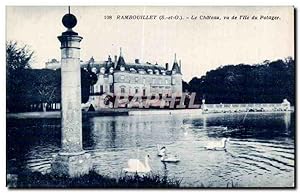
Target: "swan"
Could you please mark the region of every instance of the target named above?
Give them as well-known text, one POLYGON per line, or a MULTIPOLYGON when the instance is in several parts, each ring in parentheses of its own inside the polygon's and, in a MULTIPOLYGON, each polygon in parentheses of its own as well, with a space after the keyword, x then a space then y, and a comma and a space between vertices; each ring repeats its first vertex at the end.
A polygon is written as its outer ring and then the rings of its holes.
POLYGON ((207 144, 204 148, 208 150, 226 150, 226 143, 230 140, 227 138, 222 138, 222 140, 220 141, 212 141, 207 144))
POLYGON ((161 157, 162 156, 166 153, 166 147, 164 146, 160 148, 159 144, 157 144, 157 151, 158 151, 157 155, 161 157))
POLYGON ((132 173, 149 173, 151 170, 151 166, 150 168, 149 162, 150 156, 148 155, 146 156, 145 157, 145 163, 144 163, 141 161, 137 159, 129 159, 128 162, 128 168, 123 168, 123 170, 126 174, 127 172, 132 173))
POLYGON ((181 125, 181 128, 184 129, 184 136, 187 136, 188 135, 188 131, 186 130, 190 127, 186 125, 181 125))
POLYGON ((178 155, 169 155, 165 154, 161 157, 161 161, 163 162, 167 162, 176 163, 180 161, 180 159, 176 156, 178 155))

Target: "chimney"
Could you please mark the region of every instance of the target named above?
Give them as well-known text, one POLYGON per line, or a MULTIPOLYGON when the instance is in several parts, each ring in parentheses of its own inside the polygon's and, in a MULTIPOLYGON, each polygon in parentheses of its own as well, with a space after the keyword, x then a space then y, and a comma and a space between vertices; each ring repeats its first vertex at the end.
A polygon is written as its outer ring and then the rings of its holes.
POLYGON ((139 59, 135 59, 135 64, 139 64, 139 59))
POLYGON ((114 68, 116 68, 117 64, 117 55, 115 55, 114 58, 114 68))
POLYGON ((169 66, 167 62, 165 65, 166 70, 170 69, 169 68, 169 66))

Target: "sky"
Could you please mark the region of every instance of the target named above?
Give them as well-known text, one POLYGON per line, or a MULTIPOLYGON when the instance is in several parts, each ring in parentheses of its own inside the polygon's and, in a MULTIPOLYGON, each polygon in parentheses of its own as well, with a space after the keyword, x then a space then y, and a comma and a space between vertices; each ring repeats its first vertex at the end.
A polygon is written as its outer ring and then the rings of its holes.
MULTIPOLYGON (((133 62, 137 58, 141 61, 162 64, 173 63, 175 52, 177 55, 177 60, 181 59, 183 78, 186 82, 195 77, 200 77, 210 70, 215 69, 222 65, 243 63, 250 64, 262 63, 263 61, 280 59, 290 56, 294 58, 294 16, 293 7, 150 7, 136 6, 124 7, 78 6, 71 6, 71 13, 77 17, 78 23, 74 29, 83 39, 81 43, 81 60, 86 61, 93 56, 96 61, 102 61, 107 59, 108 55, 119 55, 119 50, 122 46, 122 52, 126 62, 133 62), (197 16, 196 20, 187 19, 181 20, 116 20, 117 15, 158 15, 173 16, 177 15, 185 17, 197 16), (239 20, 224 20, 223 16, 233 17, 241 15, 258 16, 279 16, 280 20, 239 20), (198 16, 220 16, 222 20, 200 20, 198 16), (104 19, 106 16, 113 16, 112 20, 104 19)), ((30 65, 34 68, 44 68, 47 61, 53 58, 60 60, 60 44, 57 38, 65 29, 61 22, 62 17, 69 9, 65 6, 56 7, 52 6, 7 6, 6 11, 6 40, 15 40, 21 45, 28 45, 35 53, 34 61, 30 65)))

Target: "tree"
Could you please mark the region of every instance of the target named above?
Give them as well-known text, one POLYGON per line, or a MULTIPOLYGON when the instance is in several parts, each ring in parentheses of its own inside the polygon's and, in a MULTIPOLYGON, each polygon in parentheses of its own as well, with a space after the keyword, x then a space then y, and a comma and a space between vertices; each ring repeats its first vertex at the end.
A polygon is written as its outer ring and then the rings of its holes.
POLYGON ((189 83, 190 92, 196 92, 196 102, 200 103, 204 95, 207 103, 279 103, 286 98, 293 104, 295 104, 295 69, 294 60, 290 57, 282 60, 271 61, 267 60, 260 64, 249 65, 245 64, 233 65, 225 65, 206 73, 206 75, 199 78, 194 77, 189 83))
POLYGON ((86 103, 89 99, 90 93, 90 87, 96 83, 97 81, 97 75, 91 71, 83 70, 85 69, 81 68, 81 87, 82 103, 86 103))
POLYGON ((61 91, 60 86, 61 77, 60 76, 60 72, 56 70, 42 69, 37 69, 35 70, 29 70, 29 73, 32 74, 32 77, 35 77, 31 85, 31 89, 29 86, 28 91, 32 90, 31 91, 30 93, 32 93, 30 96, 31 99, 37 97, 37 100, 31 102, 35 102, 42 103, 42 108, 45 113, 46 109, 46 108, 48 104, 60 102, 60 95, 61 91))
POLYGON ((30 69, 30 64, 32 60, 34 52, 29 49, 27 45, 20 47, 17 42, 13 41, 10 41, 6 42, 6 66, 7 88, 6 94, 7 100, 7 110, 9 109, 12 111, 21 111, 25 104, 24 102, 19 99, 23 97, 24 97, 24 91, 22 79, 19 78, 23 76, 22 72, 26 69, 30 69))
MULTIPOLYGON (((30 110, 30 105, 35 104, 42 104, 43 111, 47 111, 46 110, 47 105, 54 103, 61 103, 61 69, 54 70, 46 69, 31 69, 30 64, 33 55, 33 51, 29 51, 28 46, 26 46, 19 48, 18 43, 10 41, 6 43, 7 67, 7 111, 14 112, 20 112, 30 110)), ((92 72, 81 69, 81 83, 82 87, 81 91, 82 97, 82 102, 84 103, 88 101, 90 92, 90 86, 97 82, 97 76, 92 72)))
POLYGON ((19 47, 18 43, 15 41, 9 41, 7 42, 6 43, 6 63, 8 72, 10 72, 13 70, 19 70, 26 69, 30 68, 30 63, 33 57, 34 52, 29 49, 27 45, 23 46, 24 47, 19 47))
POLYGON ((190 89, 190 87, 188 83, 182 80, 182 91, 184 92, 188 92, 190 89))

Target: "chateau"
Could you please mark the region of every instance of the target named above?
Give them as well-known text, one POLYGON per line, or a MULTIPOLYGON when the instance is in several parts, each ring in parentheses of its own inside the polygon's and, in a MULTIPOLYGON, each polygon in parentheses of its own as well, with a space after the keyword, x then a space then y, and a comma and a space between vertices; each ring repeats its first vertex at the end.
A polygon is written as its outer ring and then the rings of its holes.
MULTIPOLYGON (((107 95, 114 96, 152 96, 156 95, 163 96, 171 96, 180 97, 182 94, 182 84, 181 61, 178 64, 175 53, 174 63, 170 69, 168 62, 163 66, 161 65, 148 63, 143 63, 136 59, 134 63, 126 62, 122 54, 122 50, 120 49, 119 57, 115 56, 113 60, 110 55, 106 61, 95 61, 93 57, 88 62, 81 62, 81 68, 89 69, 97 75, 98 79, 97 83, 92 86, 90 90, 90 98, 87 105, 92 104, 94 108, 102 108, 107 106, 103 103, 107 95)), ((54 68, 51 62, 46 63, 46 68, 54 68)), ((59 66, 57 61, 54 62, 55 67, 59 66)))

